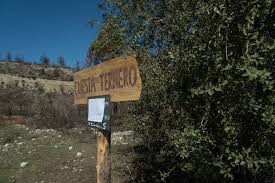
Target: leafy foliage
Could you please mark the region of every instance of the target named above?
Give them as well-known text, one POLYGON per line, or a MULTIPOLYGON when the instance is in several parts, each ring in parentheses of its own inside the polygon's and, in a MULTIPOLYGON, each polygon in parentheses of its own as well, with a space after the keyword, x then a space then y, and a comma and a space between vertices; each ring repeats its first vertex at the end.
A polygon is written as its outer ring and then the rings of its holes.
POLYGON ((115 1, 107 0, 101 5, 109 15, 102 26, 99 38, 94 44, 94 52, 102 58, 112 57, 124 50, 123 53, 136 53, 139 59, 143 82, 143 91, 141 100, 132 106, 132 112, 126 119, 135 131, 141 142, 141 149, 142 155, 137 163, 137 180, 142 182, 175 182, 179 180, 205 182, 274 182, 275 160, 275 91, 274 86, 275 72, 275 2, 271 0, 232 0, 194 1, 190 0, 154 1, 129 0, 115 1))

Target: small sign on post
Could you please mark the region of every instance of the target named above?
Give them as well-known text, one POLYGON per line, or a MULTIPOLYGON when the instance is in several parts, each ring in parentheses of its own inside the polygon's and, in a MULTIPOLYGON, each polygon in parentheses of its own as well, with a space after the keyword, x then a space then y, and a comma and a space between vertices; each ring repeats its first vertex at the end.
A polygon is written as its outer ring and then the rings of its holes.
POLYGON ((88 126, 94 128, 100 129, 101 130, 110 131, 110 115, 111 109, 110 96, 99 96, 95 97, 88 97, 88 126))
POLYGON ((88 69, 80 71, 74 74, 74 104, 88 104, 88 124, 91 128, 98 128, 97 143, 98 148, 97 153, 97 183, 111 183, 111 156, 110 152, 111 136, 111 120, 110 116, 111 110, 111 102, 130 101, 137 100, 140 98, 142 85, 139 69, 135 56, 129 56, 127 57, 119 57, 105 62, 88 69))

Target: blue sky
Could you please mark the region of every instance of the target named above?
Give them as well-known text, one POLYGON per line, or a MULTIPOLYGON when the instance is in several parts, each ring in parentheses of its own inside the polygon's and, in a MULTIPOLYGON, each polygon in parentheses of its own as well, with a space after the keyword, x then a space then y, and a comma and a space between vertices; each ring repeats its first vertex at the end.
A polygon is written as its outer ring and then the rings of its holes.
POLYGON ((11 52, 12 56, 24 56, 25 60, 33 62, 34 61, 39 61, 41 55, 47 55, 53 63, 60 55, 64 56, 66 64, 71 66, 75 65, 76 60, 84 61, 89 44, 97 37, 98 25, 93 28, 87 24, 89 19, 95 19, 100 20, 101 15, 101 11, 97 9, 97 5, 101 0, 0 0, 0 54, 1 58, 6 56, 7 52, 11 52))

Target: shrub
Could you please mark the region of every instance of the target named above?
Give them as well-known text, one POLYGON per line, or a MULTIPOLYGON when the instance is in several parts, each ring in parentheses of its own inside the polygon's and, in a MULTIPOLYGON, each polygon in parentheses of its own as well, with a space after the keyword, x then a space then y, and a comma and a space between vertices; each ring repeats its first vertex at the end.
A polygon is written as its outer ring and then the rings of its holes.
MULTIPOLYGON (((274 74, 275 36, 274 32, 275 14, 275 2, 270 0, 262 1, 248 1, 244 0, 220 1, 141 1, 105 1, 105 5, 112 9, 103 26, 112 27, 119 30, 111 33, 119 32, 120 36, 124 36, 124 53, 130 53, 134 52, 138 55, 141 69, 143 84, 143 90, 141 100, 132 106, 132 113, 125 119, 135 132, 141 143, 138 152, 142 152, 136 162, 137 170, 137 181, 150 182, 174 182, 178 181, 201 182, 274 182, 275 158, 275 124, 274 109, 275 103, 274 74)), ((100 55, 104 51, 99 47, 94 53, 100 55)), ((111 38, 116 37, 110 33, 111 38)), ((107 41, 108 35, 104 34, 107 41)))
POLYGON ((53 72, 54 79, 55 78, 61 77, 60 76, 60 69, 56 68, 55 68, 53 72))

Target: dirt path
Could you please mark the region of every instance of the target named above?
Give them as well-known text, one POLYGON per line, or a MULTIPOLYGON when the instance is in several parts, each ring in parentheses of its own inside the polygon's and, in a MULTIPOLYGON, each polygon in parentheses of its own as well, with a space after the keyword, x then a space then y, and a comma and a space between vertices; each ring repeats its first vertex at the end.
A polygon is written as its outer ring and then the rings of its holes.
MULTIPOLYGON (((17 183, 81 183, 96 182, 96 144, 95 133, 78 131, 70 131, 69 133, 59 132, 49 129, 42 130, 38 129, 30 129, 21 125, 15 125, 17 126, 4 127, 0 128, 0 183, 16 182, 17 183)), ((118 151, 119 147, 114 147, 112 154, 113 158, 113 171, 112 182, 120 182, 127 177, 125 172, 123 170, 125 160, 122 153, 118 151), (123 158, 123 162, 118 162, 122 160, 123 158)))
POLYGON ((95 182, 95 175, 96 151, 95 136, 90 134, 82 134, 76 133, 66 134, 49 129, 41 130, 40 129, 34 130, 18 125, 14 127, 7 127, 0 129, 0 140, 1 144, 0 149, 0 182, 16 182, 21 183, 34 182, 58 182, 62 183, 69 182, 67 183, 76 182, 95 182), (28 165, 22 167, 24 161, 28 165))

